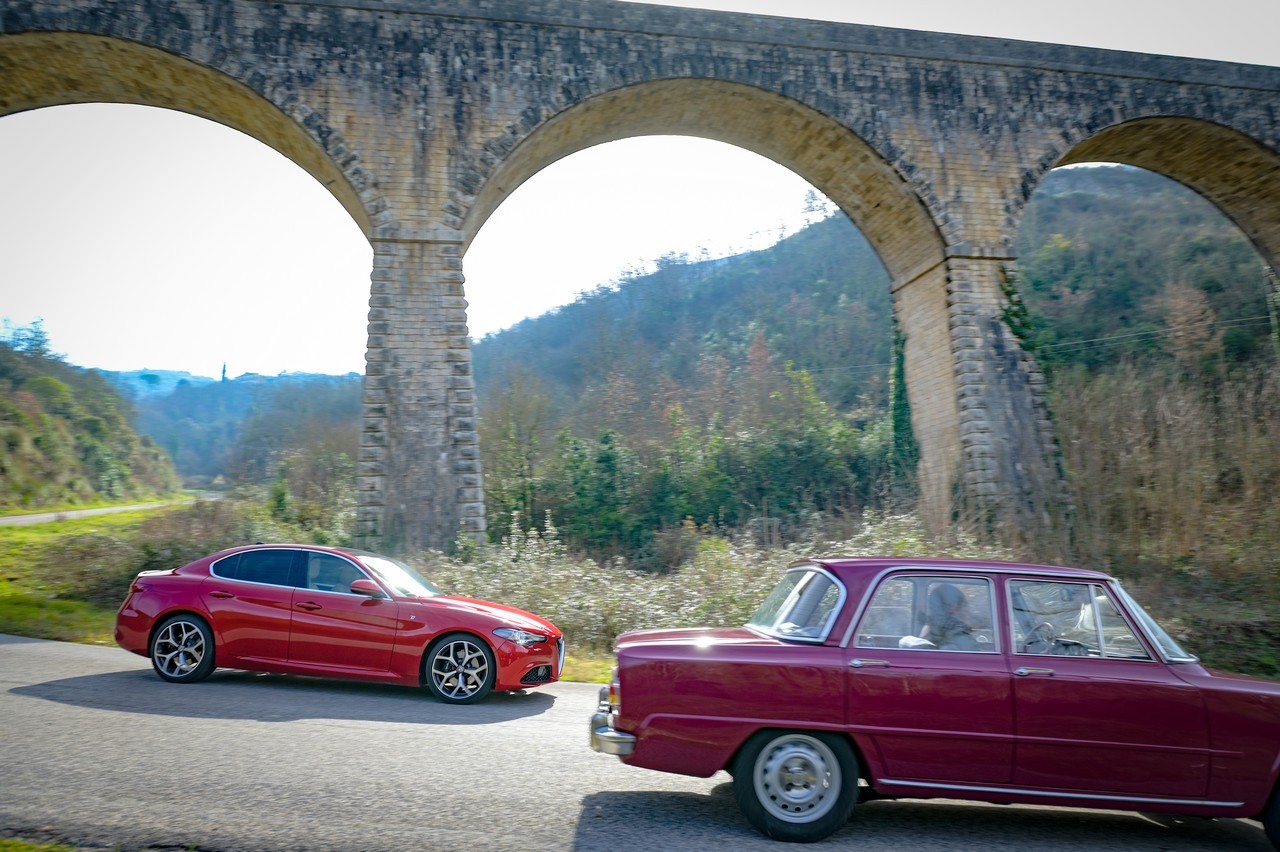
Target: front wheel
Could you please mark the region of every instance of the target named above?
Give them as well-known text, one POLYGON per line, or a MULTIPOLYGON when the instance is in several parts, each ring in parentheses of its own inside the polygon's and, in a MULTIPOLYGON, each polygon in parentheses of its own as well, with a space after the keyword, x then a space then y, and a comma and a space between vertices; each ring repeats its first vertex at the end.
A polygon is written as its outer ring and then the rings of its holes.
POLYGON ((212 633, 206 622, 197 616, 183 614, 173 616, 162 623, 152 639, 150 658, 157 674, 166 681, 178 683, 192 683, 205 679, 214 669, 215 651, 212 633))
POLYGON ((744 816, 762 834, 776 840, 796 842, 814 842, 828 837, 847 822, 853 809, 858 780, 857 760, 847 740, 828 733, 761 731, 748 740, 735 759, 732 772, 734 795, 744 816))
POLYGON ((432 693, 443 702, 454 704, 470 704, 483 698, 491 691, 496 679, 496 673, 493 655, 485 643, 473 635, 460 633, 444 636, 429 651, 424 667, 425 682, 432 693))

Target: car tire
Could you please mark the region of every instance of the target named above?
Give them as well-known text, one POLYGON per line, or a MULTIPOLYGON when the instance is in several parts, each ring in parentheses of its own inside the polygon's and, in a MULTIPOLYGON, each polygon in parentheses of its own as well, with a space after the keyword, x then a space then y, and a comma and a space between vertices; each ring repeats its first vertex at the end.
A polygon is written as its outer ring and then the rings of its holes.
POLYGON ((434 696, 443 702, 451 704, 470 704, 485 698, 492 689, 496 680, 496 668, 493 653, 484 641, 470 633, 453 633, 445 636, 433 643, 424 659, 423 681, 434 696))
POLYGON ((848 739, 821 731, 761 731, 747 741, 734 760, 732 770, 734 795, 746 820, 762 834, 772 839, 793 842, 815 842, 830 836, 847 822, 854 806, 858 783, 858 763, 848 739))
POLYGON ((156 673, 164 680, 175 683, 193 683, 205 679, 215 669, 215 649, 212 631, 202 617, 186 614, 171 616, 163 622, 152 637, 149 656, 156 673))
POLYGON ((1275 849, 1280 850, 1280 784, 1278 784, 1266 808, 1261 815, 1261 819, 1266 835, 1275 849))

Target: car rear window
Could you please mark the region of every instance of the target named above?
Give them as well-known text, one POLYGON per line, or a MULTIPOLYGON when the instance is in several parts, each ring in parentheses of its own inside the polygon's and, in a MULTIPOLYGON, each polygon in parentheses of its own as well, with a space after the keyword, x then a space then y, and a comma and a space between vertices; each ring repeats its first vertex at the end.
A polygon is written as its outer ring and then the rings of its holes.
POLYGON ((222 578, 276 585, 291 585, 291 572, 296 553, 290 550, 275 549, 243 552, 219 561, 213 565, 213 573, 222 578))

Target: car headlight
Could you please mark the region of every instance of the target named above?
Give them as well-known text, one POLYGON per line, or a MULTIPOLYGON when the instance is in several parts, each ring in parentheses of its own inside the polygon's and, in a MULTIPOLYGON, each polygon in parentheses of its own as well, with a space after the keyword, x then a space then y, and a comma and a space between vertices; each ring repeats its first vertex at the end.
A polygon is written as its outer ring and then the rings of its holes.
POLYGON ((547 640, 546 636, 528 631, 512 628, 504 627, 493 630, 493 634, 516 643, 527 648, 547 640))

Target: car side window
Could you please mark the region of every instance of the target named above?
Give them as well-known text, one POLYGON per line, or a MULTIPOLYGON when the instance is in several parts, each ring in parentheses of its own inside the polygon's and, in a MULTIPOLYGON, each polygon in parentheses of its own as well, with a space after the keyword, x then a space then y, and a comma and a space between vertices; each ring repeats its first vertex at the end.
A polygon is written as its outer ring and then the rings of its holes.
POLYGON ((350 593, 350 584, 355 580, 366 576, 352 563, 335 555, 319 553, 309 553, 307 558, 306 587, 314 590, 350 593))
POLYGON ((1013 580, 1008 587, 1015 652, 1022 654, 1149 660, 1150 656, 1104 587, 1097 584, 1054 581, 1013 580))
POLYGON ((286 586, 291 584, 291 569, 294 563, 295 551, 278 549, 249 551, 240 553, 234 579, 244 581, 286 586))
POLYGON ((931 576, 891 576, 883 581, 872 597, 857 631, 856 647, 977 652, 997 652, 990 581, 984 578, 931 576))

